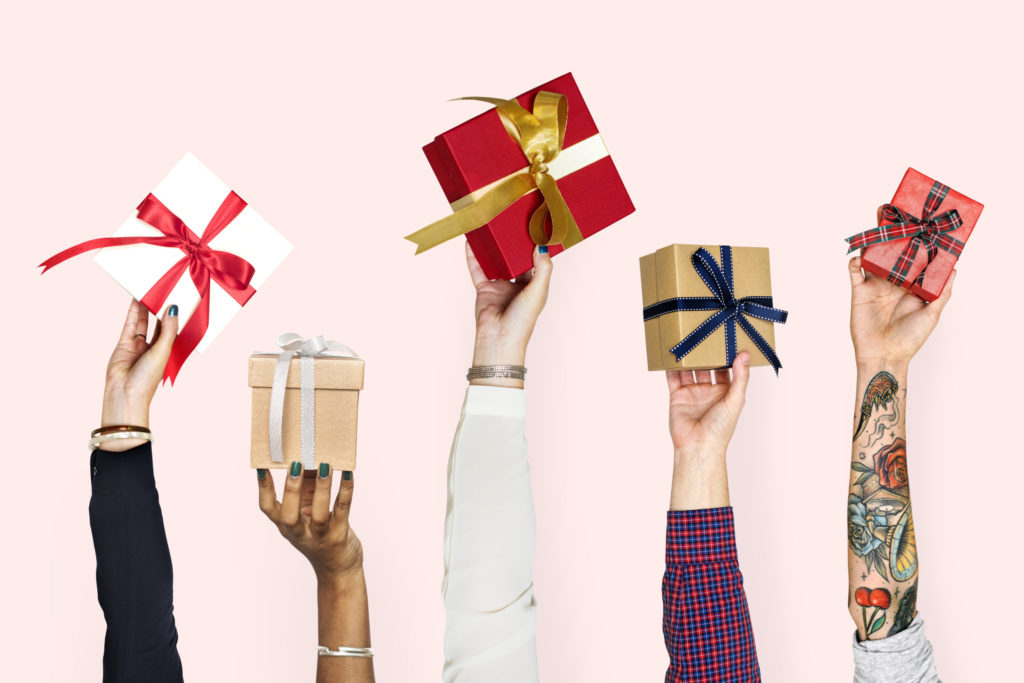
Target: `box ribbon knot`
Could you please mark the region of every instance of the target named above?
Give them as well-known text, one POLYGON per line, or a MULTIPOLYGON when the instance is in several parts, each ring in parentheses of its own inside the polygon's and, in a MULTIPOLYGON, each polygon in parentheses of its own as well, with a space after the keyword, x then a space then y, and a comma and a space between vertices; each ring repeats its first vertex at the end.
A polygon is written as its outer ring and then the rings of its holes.
POLYGON ((271 392, 269 411, 268 430, 271 458, 272 462, 284 462, 283 439, 283 425, 284 403, 291 360, 296 355, 300 357, 300 420, 301 458, 305 469, 315 469, 315 357, 324 355, 359 358, 354 351, 342 343, 325 339, 322 335, 306 339, 295 333, 285 333, 277 338, 276 343, 282 350, 277 358, 271 392))
POLYGON ((677 297, 656 302, 643 309, 644 321, 675 312, 694 311, 719 311, 708 318, 670 350, 678 362, 721 326, 725 325, 726 349, 726 366, 731 366, 737 353, 736 324, 740 326, 769 362, 777 374, 782 365, 773 348, 744 316, 749 316, 776 323, 785 324, 789 312, 773 307, 772 296, 748 296, 736 299, 733 292, 733 277, 732 250, 730 246, 720 246, 721 266, 705 248, 699 248, 691 257, 691 262, 696 272, 707 286, 713 297, 677 297))
POLYGON ((245 304, 256 291, 249 283, 255 271, 249 262, 233 253, 211 249, 208 243, 224 230, 247 205, 236 193, 230 191, 201 235, 197 236, 188 226, 153 195, 149 194, 138 207, 137 218, 163 233, 163 237, 111 237, 89 240, 58 253, 42 263, 43 272, 74 256, 96 249, 134 244, 144 244, 181 249, 186 255, 172 266, 150 289, 140 302, 153 312, 160 310, 186 268, 200 296, 197 308, 174 342, 163 378, 173 383, 181 367, 206 333, 209 324, 210 280, 214 280, 241 305, 245 304))
POLYGON ((963 222, 955 208, 935 215, 950 188, 936 180, 925 201, 921 219, 892 204, 882 206, 882 217, 892 223, 873 228, 846 239, 849 246, 848 253, 864 247, 893 240, 911 238, 890 271, 887 280, 902 287, 921 246, 926 248, 927 260, 915 283, 921 284, 928 266, 936 256, 940 248, 959 258, 965 244, 948 234, 962 226, 963 222))
MULTIPOLYGON (((469 203, 450 215, 404 238, 417 244, 417 254, 485 225, 522 197, 536 189, 542 193, 543 201, 530 217, 529 235, 536 245, 562 244, 566 248, 582 241, 583 237, 561 193, 548 165, 561 153, 566 129, 568 107, 565 95, 543 91, 536 95, 532 114, 514 100, 483 97, 466 97, 457 99, 483 101, 495 105, 507 133, 519 146, 529 162, 529 166, 469 195, 469 203), (547 234, 546 224, 550 216, 551 232, 547 234)), ((464 198, 455 202, 453 206, 464 204, 464 198)))

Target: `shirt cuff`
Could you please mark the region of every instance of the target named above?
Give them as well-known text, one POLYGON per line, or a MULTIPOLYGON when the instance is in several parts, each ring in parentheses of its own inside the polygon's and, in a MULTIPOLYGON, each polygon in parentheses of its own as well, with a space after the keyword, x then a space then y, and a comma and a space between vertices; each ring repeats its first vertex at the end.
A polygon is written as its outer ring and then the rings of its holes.
POLYGON ((90 461, 90 470, 93 494, 106 495, 119 495, 123 496, 145 494, 155 491, 155 483, 151 443, 147 442, 134 448, 120 452, 116 452, 94 449, 90 461))
POLYGON ((719 508, 669 511, 666 538, 666 564, 687 564, 737 562, 732 507, 719 508))
POLYGON ((463 407, 463 415, 486 415, 524 418, 526 413, 526 389, 480 385, 469 385, 463 407))

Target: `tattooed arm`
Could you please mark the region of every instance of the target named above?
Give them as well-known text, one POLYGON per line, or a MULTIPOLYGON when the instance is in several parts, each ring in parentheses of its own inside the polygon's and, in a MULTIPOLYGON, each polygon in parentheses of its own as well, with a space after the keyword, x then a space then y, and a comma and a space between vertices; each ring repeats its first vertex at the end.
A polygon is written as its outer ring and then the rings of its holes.
POLYGON ((916 614, 918 565, 907 464, 906 415, 908 363, 933 330, 950 296, 955 273, 938 300, 928 304, 886 280, 862 273, 859 258, 853 258, 849 265, 852 288, 851 329, 857 364, 857 402, 855 410, 848 508, 849 611, 857 627, 858 641, 891 637, 908 628, 916 614))

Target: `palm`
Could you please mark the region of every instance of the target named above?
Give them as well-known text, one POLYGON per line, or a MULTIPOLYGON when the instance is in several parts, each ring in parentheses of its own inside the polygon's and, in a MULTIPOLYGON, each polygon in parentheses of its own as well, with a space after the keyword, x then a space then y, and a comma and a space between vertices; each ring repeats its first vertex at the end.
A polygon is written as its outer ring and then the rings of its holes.
POLYGON ((684 378, 691 373, 687 371, 670 371, 669 375, 670 393, 670 431, 675 448, 681 448, 684 444, 695 445, 726 443, 731 436, 737 416, 732 415, 730 408, 723 400, 728 392, 729 383, 720 381, 717 385, 706 382, 684 384, 684 378))
POLYGON ((490 334, 501 334, 511 321, 519 319, 525 313, 523 300, 517 296, 526 286, 529 278, 520 276, 516 281, 496 280, 486 280, 476 285, 477 294, 475 308, 475 313, 478 325, 482 332, 490 334))
MULTIPOLYGON (((881 278, 870 276, 855 284, 852 291, 851 320, 851 332, 858 359, 909 359, 918 351, 936 325, 942 309, 940 302, 928 304, 909 292, 881 278)), ((944 294, 942 304, 948 299, 948 294, 944 294)))

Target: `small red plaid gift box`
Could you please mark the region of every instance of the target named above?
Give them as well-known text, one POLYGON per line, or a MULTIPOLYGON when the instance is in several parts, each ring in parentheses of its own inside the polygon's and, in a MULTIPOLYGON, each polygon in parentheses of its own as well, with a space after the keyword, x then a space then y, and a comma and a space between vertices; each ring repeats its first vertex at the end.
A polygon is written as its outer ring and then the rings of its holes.
POLYGON ((509 101, 481 97, 496 107, 442 134, 424 147, 424 152, 455 214, 407 237, 418 245, 418 253, 463 233, 489 279, 510 279, 532 268, 532 251, 535 245, 548 243, 552 256, 634 212, 634 207, 571 73, 564 75, 509 101), (555 237, 559 222, 570 224, 566 235, 555 237), (494 200, 504 191, 509 203, 494 200), (449 229, 435 230, 441 222, 449 223, 449 229), (545 229, 550 240, 544 240, 545 229))
POLYGON ((883 205, 880 226, 846 239, 851 251, 863 248, 862 269, 900 286, 926 301, 933 301, 941 294, 984 207, 978 202, 909 167, 890 204, 883 205))

